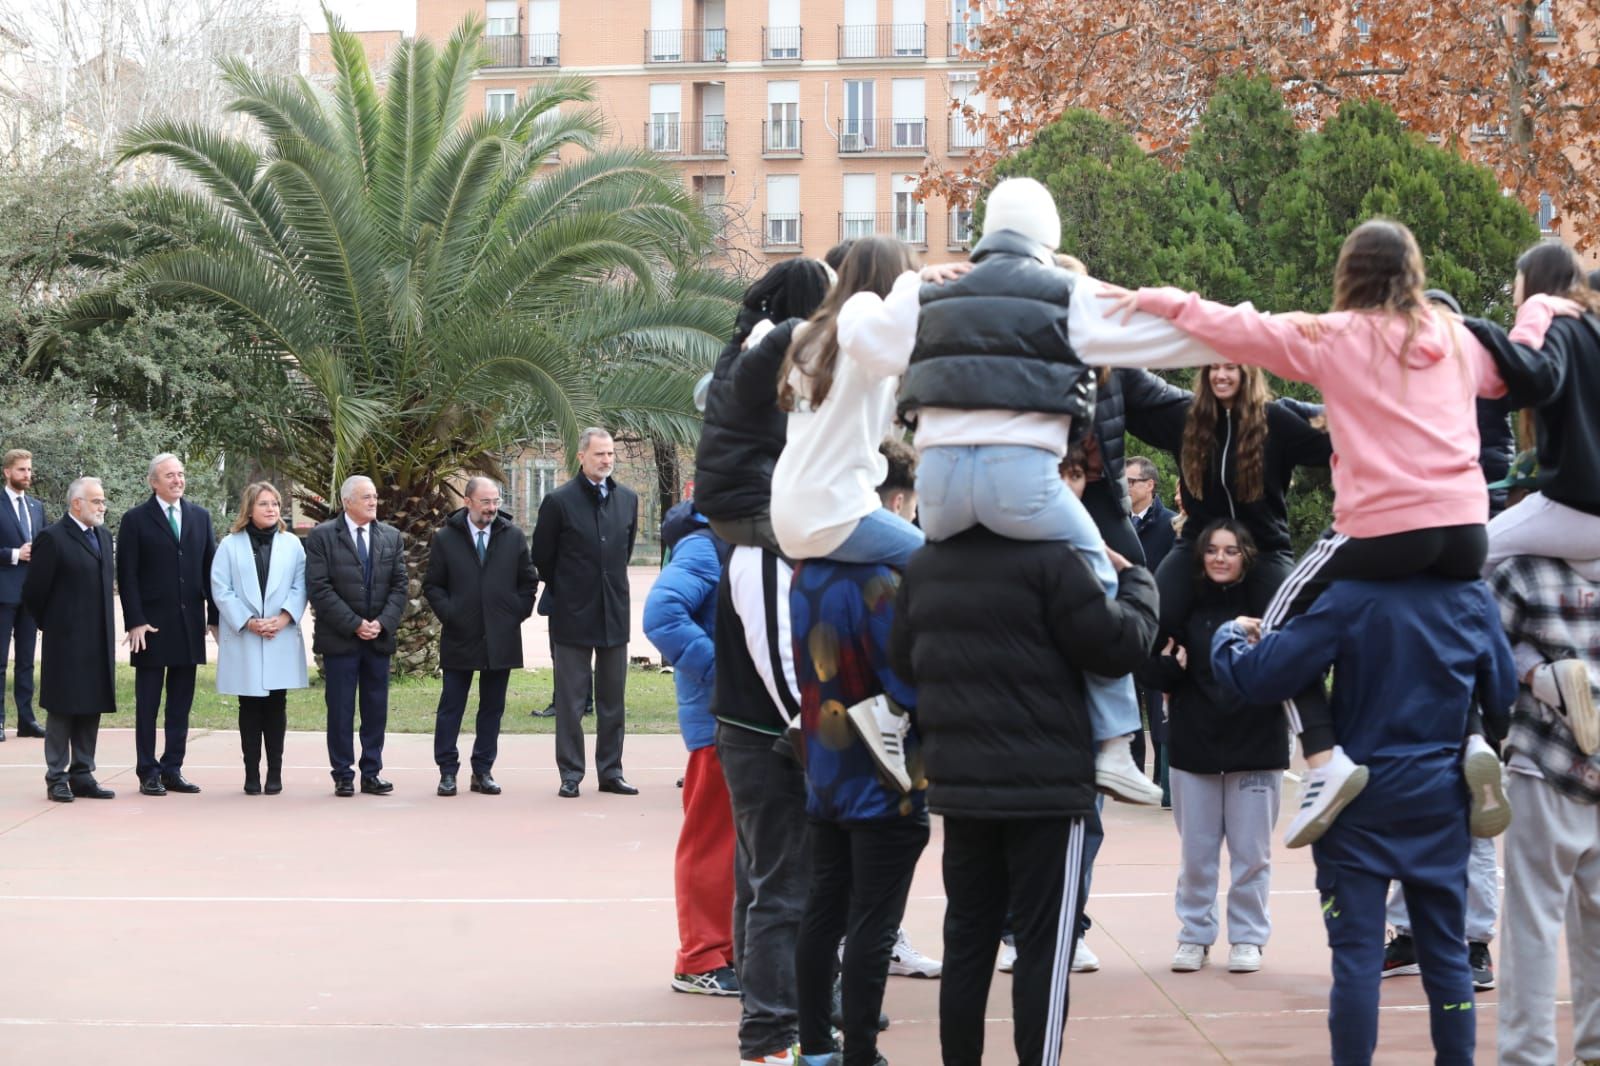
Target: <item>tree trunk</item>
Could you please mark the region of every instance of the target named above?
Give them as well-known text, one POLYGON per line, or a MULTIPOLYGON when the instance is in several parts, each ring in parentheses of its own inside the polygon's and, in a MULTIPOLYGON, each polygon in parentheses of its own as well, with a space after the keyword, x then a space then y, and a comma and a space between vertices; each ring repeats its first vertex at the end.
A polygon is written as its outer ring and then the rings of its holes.
POLYGON ((407 677, 433 677, 439 673, 438 645, 441 625, 422 595, 422 578, 425 573, 433 534, 459 505, 441 485, 424 485, 408 493, 391 486, 380 486, 381 500, 379 518, 397 528, 404 535, 407 571, 407 604, 396 636, 397 648, 392 668, 394 673, 407 677))
POLYGON ((676 445, 660 437, 651 437, 651 444, 656 468, 659 515, 664 518, 668 510, 678 502, 681 490, 681 468, 680 457, 676 445))

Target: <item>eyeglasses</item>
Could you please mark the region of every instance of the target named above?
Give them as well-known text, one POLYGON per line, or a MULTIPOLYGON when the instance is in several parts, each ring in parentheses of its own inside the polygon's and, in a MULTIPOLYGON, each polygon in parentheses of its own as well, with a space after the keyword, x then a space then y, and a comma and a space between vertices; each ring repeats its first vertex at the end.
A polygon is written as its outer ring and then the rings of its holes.
POLYGON ((1127 479, 1129 483, 1146 482, 1154 483, 1157 479, 1153 477, 1131 477, 1127 479))
POLYGON ((1240 557, 1242 553, 1241 549, 1236 546, 1207 546, 1204 550, 1204 555, 1208 558, 1223 556, 1230 558, 1240 557))
POLYGON ((490 506, 499 507, 503 501, 499 497, 491 499, 477 499, 470 501, 477 505, 485 507, 490 506))

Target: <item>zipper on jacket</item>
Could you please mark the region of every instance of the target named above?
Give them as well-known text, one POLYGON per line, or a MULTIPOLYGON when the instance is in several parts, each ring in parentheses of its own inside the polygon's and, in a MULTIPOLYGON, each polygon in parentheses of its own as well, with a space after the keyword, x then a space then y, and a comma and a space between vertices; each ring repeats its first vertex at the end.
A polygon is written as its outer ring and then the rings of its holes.
POLYGON ((1225 414, 1227 425, 1221 469, 1221 486, 1228 503, 1230 518, 1237 519, 1233 499, 1227 485, 1227 476, 1228 459, 1231 448, 1232 422, 1231 409, 1225 409, 1225 414))

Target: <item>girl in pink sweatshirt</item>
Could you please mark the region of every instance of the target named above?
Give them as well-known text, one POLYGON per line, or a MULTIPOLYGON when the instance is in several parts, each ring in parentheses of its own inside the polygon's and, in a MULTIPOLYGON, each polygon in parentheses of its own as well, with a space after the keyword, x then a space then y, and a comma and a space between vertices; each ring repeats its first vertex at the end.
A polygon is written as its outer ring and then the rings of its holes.
MULTIPOLYGON (((1327 314, 1273 316, 1245 307, 1228 307, 1173 288, 1155 288, 1117 295, 1118 307, 1143 311, 1168 319, 1230 360, 1262 367, 1280 376, 1312 384, 1322 390, 1333 447, 1332 478, 1335 491, 1333 526, 1288 576, 1262 620, 1268 630, 1305 611, 1330 582, 1341 579, 1393 580, 1422 572, 1462 580, 1476 580, 1487 551, 1488 493, 1480 466, 1474 396, 1498 397, 1506 391, 1491 356, 1458 319, 1434 307, 1424 296, 1425 278, 1421 253, 1409 229, 1391 220, 1371 220, 1346 237, 1335 269, 1333 310, 1327 314)), ((1365 785, 1366 773, 1338 748, 1321 683, 1285 705, 1311 768, 1286 842, 1293 848, 1313 842, 1365 785)), ((1480 737, 1468 747, 1467 772, 1477 805, 1502 807, 1498 761, 1480 737)), ((1474 824, 1486 829, 1495 820, 1478 817, 1474 824)))

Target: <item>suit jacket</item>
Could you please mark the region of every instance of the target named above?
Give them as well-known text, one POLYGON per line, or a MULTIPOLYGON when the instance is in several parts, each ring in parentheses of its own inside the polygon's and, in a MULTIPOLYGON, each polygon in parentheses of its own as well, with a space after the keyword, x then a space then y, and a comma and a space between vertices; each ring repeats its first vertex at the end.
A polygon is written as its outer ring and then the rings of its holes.
POLYGON ((148 623, 157 631, 147 634, 144 651, 132 653, 131 664, 138 668, 194 665, 206 662, 205 627, 217 623, 218 615, 210 593, 210 576, 216 544, 209 510, 182 499, 179 504, 181 538, 174 535, 164 506, 156 495, 124 514, 117 538, 117 570, 125 630, 148 623))
POLYGON ((630 591, 627 571, 636 536, 638 500, 634 492, 608 478, 606 499, 588 479, 581 474, 548 494, 541 503, 533 536, 532 555, 539 579, 547 584, 539 612, 549 615, 551 637, 558 643, 590 647, 612 647, 627 644, 630 633, 630 591))
POLYGON ((84 533, 69 515, 37 533, 22 597, 44 635, 38 704, 52 714, 97 715, 115 712, 113 583, 114 569, 112 540, 102 525, 91 530, 101 551, 98 560, 84 533))
MULTIPOLYGON (((22 589, 29 563, 23 562, 12 564, 12 551, 20 547, 28 541, 18 524, 18 520, 9 495, 0 489, 0 604, 22 604, 22 589)), ((34 538, 49 525, 42 501, 30 495, 26 499, 34 538)))
POLYGON ((423 589, 431 607, 441 621, 440 666, 449 670, 499 670, 523 667, 521 623, 532 614, 537 581, 525 534, 502 514, 491 524, 485 560, 480 564, 465 507, 451 515, 433 537, 423 589))
POLYGON ((297 536, 280 530, 273 538, 265 592, 261 588, 249 533, 242 531, 228 535, 217 548, 211 571, 212 594, 220 616, 217 692, 227 695, 266 696, 270 690, 307 687, 308 673, 301 622, 307 604, 305 552, 297 536), (275 618, 286 610, 294 621, 269 640, 248 630, 245 625, 254 618, 275 618))
POLYGON ((1176 514, 1164 505, 1157 494, 1142 518, 1133 519, 1134 525, 1144 551, 1146 567, 1154 571, 1174 546, 1176 539, 1176 533, 1171 522, 1176 514))
POLYGON ((305 538, 307 595, 316 619, 313 649, 318 654, 354 654, 364 647, 381 655, 392 655, 396 647, 395 636, 407 602, 407 573, 402 534, 391 526, 375 521, 369 525, 369 553, 372 564, 371 587, 367 587, 354 541, 342 513, 316 526, 305 538), (363 641, 354 634, 362 620, 377 619, 383 631, 371 641, 363 641))

